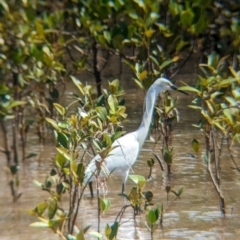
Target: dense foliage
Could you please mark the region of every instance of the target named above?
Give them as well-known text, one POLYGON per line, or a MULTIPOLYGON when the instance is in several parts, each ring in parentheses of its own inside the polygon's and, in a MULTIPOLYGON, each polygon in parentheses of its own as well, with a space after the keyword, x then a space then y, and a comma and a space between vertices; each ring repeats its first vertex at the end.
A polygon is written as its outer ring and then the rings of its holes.
MULTIPOLYGON (((54 130, 58 153, 54 162, 55 166, 43 184, 38 184, 51 195, 48 201, 39 203, 32 213, 40 217, 44 224, 67 239, 75 239, 75 237, 63 234, 63 223, 67 221, 67 233, 72 233, 84 189, 84 170, 87 163, 83 161, 85 153, 95 148, 102 157, 107 156, 111 148, 111 143, 122 134, 122 122, 126 117, 122 90, 117 80, 110 82, 108 90, 102 90, 102 71, 106 67, 111 54, 118 56, 122 64, 127 64, 133 72, 133 79, 143 89, 148 88, 156 77, 163 75, 174 76, 191 58, 200 63, 201 72, 193 85, 181 88, 196 94, 190 107, 201 112, 202 117, 196 125, 204 133, 206 145, 205 159, 210 175, 220 199, 221 212, 225 213, 224 200, 220 187, 220 167, 221 144, 223 139, 227 139, 229 154, 237 170, 240 171, 231 152, 230 141, 240 141, 239 101, 240 97, 240 4, 238 0, 187 0, 163 0, 153 1, 149 0, 105 1, 64 0, 55 2, 46 0, 0 0, 0 119, 4 141, 3 151, 7 159, 8 172, 11 177, 10 184, 14 202, 22 195, 18 191, 19 182, 18 173, 20 146, 23 160, 31 156, 26 156, 27 136, 30 126, 36 127, 40 143, 44 143, 46 130, 50 126, 54 130), (71 106, 63 106, 58 103, 68 81, 73 81, 79 92, 71 106), (95 79, 97 88, 86 86, 77 79, 84 71, 90 71, 95 79), (61 197, 66 191, 70 191, 69 209, 64 212, 59 203, 61 197), (70 115, 72 106, 78 107, 78 113, 70 115), (106 59, 102 60, 99 56, 102 51, 106 51, 106 59), (212 162, 216 162, 214 171, 212 171, 212 162), (42 214, 48 209, 47 216, 42 214), (10 130, 13 137, 9 138, 10 130), (36 118, 31 118, 32 113, 36 118)), ((159 131, 164 135, 162 154, 170 172, 173 148, 169 145, 168 138, 172 131, 170 127, 172 121, 176 119, 176 100, 166 95, 156 111, 159 131)), ((162 205, 155 209, 147 212, 149 222, 147 226, 152 236, 154 223, 162 213, 162 205)), ((131 201, 131 194, 127 197, 135 211, 139 201, 148 203, 147 197, 142 195, 139 185, 139 178, 135 179, 138 198, 131 201)), ((118 221, 106 228, 106 239, 113 239, 117 236, 118 221)), ((109 207, 108 201, 99 197, 99 215, 109 207)), ((81 230, 76 239, 84 239, 85 228, 81 230)), ((198 151, 197 140, 193 140, 194 149, 198 151)), ((152 161, 147 164, 152 167, 152 161)))

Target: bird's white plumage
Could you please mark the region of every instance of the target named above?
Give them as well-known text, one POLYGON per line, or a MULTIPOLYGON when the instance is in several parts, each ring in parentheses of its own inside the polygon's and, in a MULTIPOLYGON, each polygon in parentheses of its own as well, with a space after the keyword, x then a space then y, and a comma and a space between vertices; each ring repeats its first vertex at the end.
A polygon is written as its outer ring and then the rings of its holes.
MULTIPOLYGON (((105 159, 104 159, 102 167, 103 171, 101 171, 100 176, 104 176, 104 174, 113 172, 122 176, 122 180, 123 188, 127 178, 130 170, 137 159, 140 151, 145 140, 148 134, 149 129, 151 122, 153 112, 155 103, 159 93, 168 90, 176 89, 176 87, 168 80, 164 78, 158 78, 151 86, 148 90, 145 99, 145 109, 141 124, 137 130, 133 132, 127 134, 114 141, 113 145, 114 149, 111 151, 109 156, 105 159)), ((90 182, 94 179, 93 173, 96 174, 96 161, 101 161, 101 157, 97 154, 91 161, 87 167, 85 174, 85 183, 90 182)))
MULTIPOLYGON (((124 183, 127 179, 128 173, 139 154, 140 148, 140 146, 137 140, 137 137, 136 132, 132 132, 127 134, 120 138, 114 141, 112 145, 113 149, 110 154, 104 161, 104 162, 101 167, 102 167, 103 171, 101 171, 100 176, 102 177, 106 175, 106 173, 108 174, 113 173, 122 176, 122 180, 124 183)), ((101 161, 101 159, 100 155, 96 155, 92 160, 88 166, 85 172, 85 178, 87 181, 91 181, 94 179, 93 172, 95 175, 96 167, 96 161, 101 161)))

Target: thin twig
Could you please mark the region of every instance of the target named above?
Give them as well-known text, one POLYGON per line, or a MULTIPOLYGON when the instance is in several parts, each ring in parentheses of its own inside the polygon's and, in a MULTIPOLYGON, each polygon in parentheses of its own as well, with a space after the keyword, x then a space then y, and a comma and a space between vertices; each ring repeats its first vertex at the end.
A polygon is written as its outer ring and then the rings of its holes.
POLYGON ((163 166, 162 161, 158 155, 153 152, 152 151, 153 154, 156 158, 159 164, 162 171, 164 171, 164 170, 163 166))
POLYGON ((115 221, 116 223, 119 217, 119 221, 117 222, 120 222, 123 215, 126 209, 132 205, 130 204, 126 205, 124 205, 118 214, 115 219, 115 221))
POLYGON ((230 156, 233 163, 236 169, 240 172, 240 168, 238 167, 234 159, 234 157, 231 152, 229 141, 229 135, 226 140, 227 140, 227 145, 230 156))
POLYGON ((186 63, 189 59, 192 54, 193 50, 193 48, 191 48, 191 49, 188 56, 186 58, 180 66, 170 77, 171 80, 181 69, 186 63))

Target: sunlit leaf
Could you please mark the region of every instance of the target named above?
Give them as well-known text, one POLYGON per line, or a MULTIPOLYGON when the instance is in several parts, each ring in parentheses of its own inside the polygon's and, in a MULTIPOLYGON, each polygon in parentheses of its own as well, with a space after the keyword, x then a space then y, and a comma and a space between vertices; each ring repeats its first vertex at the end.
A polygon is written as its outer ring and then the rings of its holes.
POLYGON ((230 110, 231 109, 225 109, 224 108, 223 113, 227 118, 232 125, 234 122, 234 118, 230 110))
POLYGON ((68 190, 70 189, 70 185, 68 183, 64 182, 62 182, 62 184, 64 187, 65 188, 68 190))
POLYGON ((99 198, 100 202, 100 208, 102 213, 108 210, 110 206, 110 202, 109 199, 104 198, 103 200, 103 198, 99 198))
POLYGON ((146 180, 144 176, 140 175, 131 175, 133 174, 129 175, 129 178, 136 184, 138 184, 140 182, 146 182, 146 180))
POLYGON ((37 209, 37 213, 38 215, 42 215, 47 208, 48 207, 48 203, 45 201, 40 203, 39 203, 36 208, 37 209))
POLYGON ((77 234, 76 239, 77 240, 85 240, 84 234, 82 230, 77 234))
POLYGON ((107 224, 104 231, 106 237, 109 238, 110 235, 112 230, 111 231, 111 226, 110 228, 109 224, 107 224))
POLYGON ((229 68, 232 74, 236 80, 236 81, 240 81, 240 77, 237 72, 233 69, 234 68, 230 66, 229 68))
POLYGON ((178 90, 185 91, 195 92, 199 95, 202 93, 197 89, 193 87, 189 86, 182 86, 178 88, 178 90))
POLYGON ((35 222, 33 223, 32 223, 28 226, 35 227, 49 227, 48 223, 42 222, 35 222))
POLYGON ((27 104, 27 102, 25 101, 14 101, 10 102, 10 103, 7 107, 7 108, 11 108, 10 109, 15 107, 27 104))
POLYGON ((106 121, 107 119, 107 111, 105 107, 99 106, 95 108, 98 116, 102 121, 106 121))
POLYGON ((89 235, 95 237, 99 239, 102 239, 103 237, 103 235, 97 232, 93 231, 89 233, 89 235))
POLYGON ((36 186, 41 187, 43 186, 41 182, 35 180, 33 181, 36 186))
POLYGON ((188 105, 188 107, 196 110, 202 110, 202 107, 194 105, 188 105))
POLYGON ((153 29, 148 29, 150 30, 146 30, 144 33, 146 37, 151 38, 152 36, 155 32, 155 30, 153 29))
POLYGON ((66 162, 66 159, 63 154, 59 153, 57 153, 55 159, 56 164, 59 168, 63 168, 66 162))
POLYGON ((67 160, 72 160, 72 158, 68 152, 67 149, 66 149, 62 147, 58 147, 56 148, 58 152, 62 154, 67 160))
POLYGON ((146 78, 147 74, 147 71, 145 70, 141 72, 138 76, 139 80, 142 81, 146 78))
POLYGON ((238 102, 233 98, 229 96, 225 96, 225 99, 229 102, 231 106, 238 106, 238 102))
POLYGON ((82 83, 79 81, 81 80, 79 80, 73 76, 70 76, 70 77, 75 85, 84 96, 84 87, 82 83))
POLYGON ((65 114, 65 108, 59 104, 57 103, 53 103, 54 106, 60 114, 62 116, 66 115, 65 114))
POLYGON ((216 84, 216 87, 227 87, 232 83, 237 81, 237 79, 233 78, 227 78, 229 79, 225 79, 216 84))
POLYGON ((116 112, 118 104, 117 100, 115 96, 111 94, 110 96, 109 94, 108 100, 108 104, 111 110, 111 113, 114 114, 116 112))
POLYGON ((45 120, 49 123, 56 129, 58 129, 59 128, 57 122, 53 119, 46 117, 45 120))
POLYGON ((167 60, 166 60, 160 65, 159 69, 162 70, 166 67, 172 63, 173 63, 173 60, 171 59, 167 60))

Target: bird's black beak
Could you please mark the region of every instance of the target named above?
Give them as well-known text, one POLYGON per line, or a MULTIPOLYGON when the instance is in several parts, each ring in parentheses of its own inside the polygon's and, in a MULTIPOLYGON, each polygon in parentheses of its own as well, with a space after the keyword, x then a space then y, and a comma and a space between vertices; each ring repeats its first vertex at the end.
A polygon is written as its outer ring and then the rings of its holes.
POLYGON ((182 93, 186 95, 190 95, 188 93, 181 90, 178 90, 177 86, 173 85, 169 86, 174 90, 175 90, 182 93))

